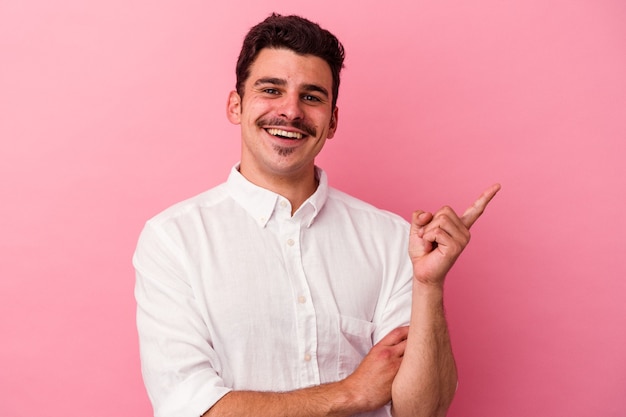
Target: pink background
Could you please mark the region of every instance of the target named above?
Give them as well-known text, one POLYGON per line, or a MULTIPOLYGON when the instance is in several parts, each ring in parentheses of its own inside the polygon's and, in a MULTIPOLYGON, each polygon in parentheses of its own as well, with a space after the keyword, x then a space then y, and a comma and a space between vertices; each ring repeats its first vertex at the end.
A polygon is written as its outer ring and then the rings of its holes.
POLYGON ((626 416, 626 276, 624 235, 626 231, 626 3, 620 0, 435 1, 286 1, 170 2, 129 0, 86 1, 9 0, 0 2, 0 416, 150 416, 151 410, 141 381, 134 316, 132 253, 143 221, 171 204, 222 182, 239 155, 238 129, 225 118, 226 96, 234 84, 234 63, 245 31, 272 11, 303 14, 335 32, 348 49, 340 96, 340 130, 318 159, 335 186, 407 218, 414 208, 434 210, 447 203, 461 211, 487 186, 499 180, 504 188, 475 227, 473 240, 447 282, 447 310, 460 372, 460 387, 449 416, 626 416))

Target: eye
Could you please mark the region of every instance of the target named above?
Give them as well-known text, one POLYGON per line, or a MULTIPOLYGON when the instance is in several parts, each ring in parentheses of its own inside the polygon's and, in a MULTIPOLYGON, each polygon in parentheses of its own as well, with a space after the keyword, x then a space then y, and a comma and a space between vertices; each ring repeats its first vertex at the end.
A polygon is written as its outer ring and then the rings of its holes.
POLYGON ((279 93, 280 92, 276 89, 272 88, 267 88, 262 90, 263 92, 272 95, 278 95, 279 93))
POLYGON ((305 101, 318 102, 322 101, 319 98, 313 95, 308 94, 306 95, 305 95, 301 98, 305 101))

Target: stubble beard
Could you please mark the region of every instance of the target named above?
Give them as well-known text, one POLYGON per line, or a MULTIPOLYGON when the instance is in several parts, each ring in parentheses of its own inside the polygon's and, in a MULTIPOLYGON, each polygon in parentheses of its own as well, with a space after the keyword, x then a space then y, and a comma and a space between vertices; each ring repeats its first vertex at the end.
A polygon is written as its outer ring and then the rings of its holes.
POLYGON ((283 147, 275 145, 273 147, 277 154, 282 157, 286 157, 294 153, 295 152, 295 148, 287 147, 283 147))

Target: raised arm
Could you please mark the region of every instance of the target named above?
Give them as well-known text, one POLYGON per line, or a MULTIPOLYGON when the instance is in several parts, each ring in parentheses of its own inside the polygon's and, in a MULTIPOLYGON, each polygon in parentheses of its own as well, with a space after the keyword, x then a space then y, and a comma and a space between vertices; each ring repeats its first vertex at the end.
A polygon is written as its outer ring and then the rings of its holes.
POLYGON ((446 275, 470 240, 470 228, 484 211, 487 205, 499 190, 501 185, 495 184, 486 190, 460 217, 449 207, 445 207, 433 214, 421 211, 413 212, 409 243, 409 252, 414 272, 410 328, 403 360, 392 387, 392 414, 397 417, 445 416, 455 393, 457 382, 457 372, 451 348, 447 325, 444 312, 443 289, 446 275))

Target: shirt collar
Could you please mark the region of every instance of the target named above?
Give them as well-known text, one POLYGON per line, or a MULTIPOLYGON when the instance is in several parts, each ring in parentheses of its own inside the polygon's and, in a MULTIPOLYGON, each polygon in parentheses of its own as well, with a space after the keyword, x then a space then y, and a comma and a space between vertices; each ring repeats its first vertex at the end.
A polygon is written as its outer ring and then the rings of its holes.
MULTIPOLYGON (((278 194, 254 184, 247 180, 239 171, 239 163, 232 168, 227 181, 227 188, 232 198, 254 218, 260 227, 265 227, 272 216, 275 212, 278 204, 282 197, 278 194)), ((319 182, 318 187, 314 194, 310 196, 294 214, 294 218, 301 217, 306 226, 310 227, 326 202, 328 194, 328 181, 325 173, 320 167, 315 167, 316 176, 319 182)))

